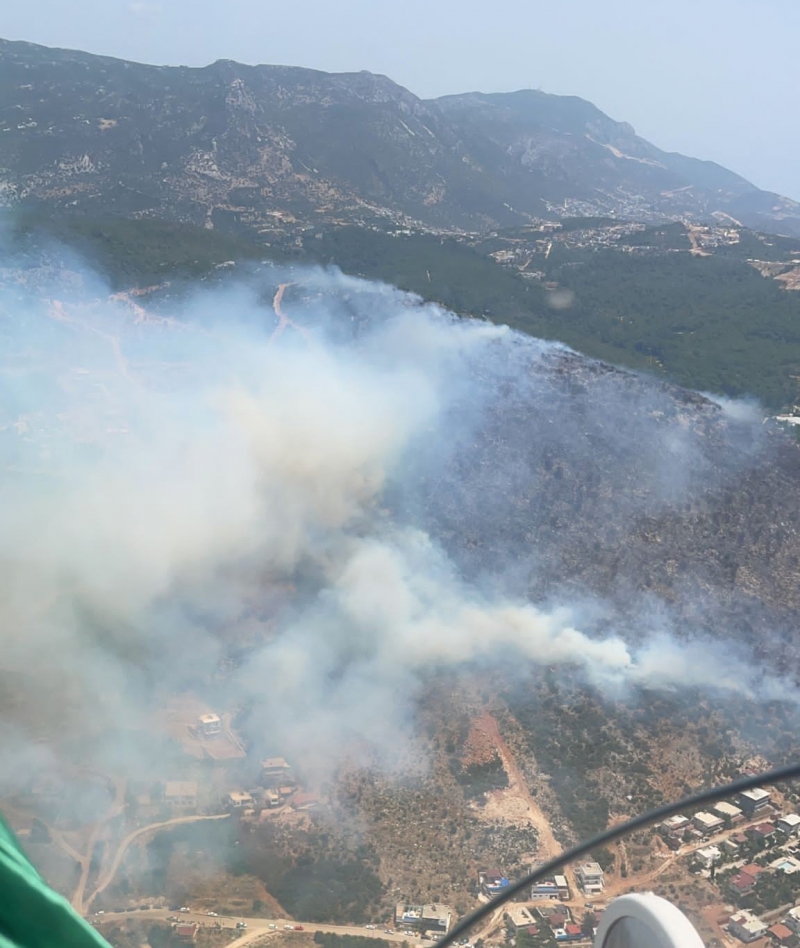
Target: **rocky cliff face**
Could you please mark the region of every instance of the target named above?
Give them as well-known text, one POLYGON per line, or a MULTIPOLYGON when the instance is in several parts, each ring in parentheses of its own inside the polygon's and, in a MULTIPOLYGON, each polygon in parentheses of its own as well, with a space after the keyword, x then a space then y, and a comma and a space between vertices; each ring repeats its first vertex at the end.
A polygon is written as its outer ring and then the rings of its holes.
POLYGON ((425 102, 385 77, 366 73, 330 74, 292 67, 248 66, 223 60, 204 68, 156 67, 4 40, 0 46, 0 200, 7 205, 76 209, 88 213, 162 216, 213 226, 270 230, 321 221, 393 221, 443 229, 482 229, 561 214, 614 213, 654 220, 672 216, 706 217, 726 213, 753 225, 789 232, 800 230, 800 208, 791 201, 763 192, 720 166, 662 152, 581 99, 525 91, 506 95, 463 95, 425 102))

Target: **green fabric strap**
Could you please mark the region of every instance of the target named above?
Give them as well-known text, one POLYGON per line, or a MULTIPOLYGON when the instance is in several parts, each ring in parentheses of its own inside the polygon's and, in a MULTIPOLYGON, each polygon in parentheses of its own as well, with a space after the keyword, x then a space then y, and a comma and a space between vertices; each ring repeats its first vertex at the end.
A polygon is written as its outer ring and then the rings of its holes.
POLYGON ((14 835, 0 816, 0 948, 109 948, 108 944, 70 905, 67 900, 49 888, 26 857, 14 835))

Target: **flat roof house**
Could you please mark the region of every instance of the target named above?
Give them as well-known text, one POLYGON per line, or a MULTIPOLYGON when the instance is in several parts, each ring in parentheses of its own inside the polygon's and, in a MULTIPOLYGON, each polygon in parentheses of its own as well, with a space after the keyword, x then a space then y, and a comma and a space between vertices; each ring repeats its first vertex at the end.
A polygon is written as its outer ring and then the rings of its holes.
POLYGON ((197 722, 197 730, 200 735, 205 736, 212 736, 221 732, 222 724, 220 717, 216 714, 212 713, 208 713, 200 716, 197 722))
POLYGON ((700 811, 694 815, 693 820, 695 826, 703 833, 707 835, 711 834, 723 827, 724 823, 723 819, 710 813, 704 811, 700 811))
POLYGON ((192 808, 197 806, 197 783, 192 781, 168 781, 165 786, 164 798, 166 803, 172 807, 183 808, 192 808))
POLYGON ((591 861, 581 864, 576 871, 576 876, 581 887, 586 894, 597 894, 602 892, 604 887, 604 874, 602 869, 597 862, 591 861))
POLYGON ((766 934, 768 927, 762 920, 748 911, 744 910, 731 917, 728 926, 729 932, 740 940, 745 943, 749 943, 762 937, 766 934))
POLYGON ((800 829, 800 815, 794 814, 790 814, 780 817, 775 824, 777 829, 787 835, 796 835, 800 829))
POLYGON ((743 819, 743 814, 740 808, 726 801, 721 801, 712 807, 712 812, 717 816, 724 820, 728 820, 731 824, 735 824, 743 819))
POLYGON ((225 802, 230 809, 241 809, 254 806, 254 800, 251 794, 243 791, 232 791, 227 794, 225 802))
POLYGON ((756 813, 762 810, 770 804, 771 800, 770 792, 761 788, 754 788, 740 793, 737 798, 737 803, 748 817, 752 817, 756 813))

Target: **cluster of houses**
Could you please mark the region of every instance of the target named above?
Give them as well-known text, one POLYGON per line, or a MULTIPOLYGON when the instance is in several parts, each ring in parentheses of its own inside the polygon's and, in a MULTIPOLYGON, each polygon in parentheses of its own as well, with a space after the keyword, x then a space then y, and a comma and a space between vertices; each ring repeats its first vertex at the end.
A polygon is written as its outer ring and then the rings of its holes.
MULTIPOLYGON (((741 792, 735 802, 721 801, 713 806, 707 811, 698 811, 691 816, 679 815, 672 816, 660 824, 660 830, 668 846, 676 851, 683 842, 704 839, 745 820, 754 820, 761 814, 765 816, 771 812, 771 795, 769 791, 758 788, 741 792)), ((765 822, 749 828, 748 833, 771 834, 777 827, 765 820, 765 822)), ((800 817, 796 817, 798 824, 800 824, 800 817)), ((794 819, 794 816, 782 819, 794 819)))
MULTIPOLYGON (((549 931, 558 943, 569 943, 585 939, 587 934, 573 917, 568 906, 558 903, 538 906, 534 909, 511 903, 506 911, 506 923, 513 932, 524 930, 534 936, 549 931)), ((595 911, 591 920, 593 928, 597 927, 602 913, 595 911)))
POLYGON ((800 935, 800 904, 791 909, 779 922, 769 925, 752 912, 745 910, 740 911, 729 919, 727 927, 730 934, 747 944, 767 936, 779 945, 787 944, 800 935))
MULTIPOLYGON (((571 897, 570 886, 566 876, 556 874, 532 884, 529 897, 533 901, 562 899, 568 901, 571 897)), ((604 890, 604 873, 600 865, 594 861, 587 861, 578 866, 575 873, 578 884, 586 895, 598 895, 604 890)), ((482 895, 491 898, 504 890, 510 884, 506 874, 496 869, 481 869, 478 874, 479 888, 482 895)))
MULTIPOLYGON (((707 811, 701 811, 690 816, 674 815, 660 825, 661 834, 671 849, 677 850, 683 842, 705 839, 725 829, 732 830, 720 842, 696 850, 692 858, 703 868, 711 870, 726 857, 735 858, 754 853, 753 843, 759 843, 757 849, 763 852, 778 844, 787 844, 790 839, 800 834, 800 814, 777 815, 774 811, 770 792, 759 787, 739 793, 735 800, 717 803, 707 811), (747 821, 747 826, 737 830, 736 825, 747 821)), ((771 926, 751 911, 742 908, 726 920, 728 933, 747 945, 768 936, 777 944, 791 943, 800 933, 800 904, 779 921, 771 926)), ((787 845, 781 845, 781 854, 766 866, 751 862, 734 863, 736 870, 722 887, 738 903, 757 889, 760 876, 780 871, 788 875, 800 872, 800 848, 787 845)))
MULTIPOLYGON (((320 805, 319 799, 315 794, 305 791, 294 777, 291 766, 283 757, 262 760, 259 786, 248 790, 236 789, 227 793, 221 801, 222 809, 240 814, 245 817, 257 817, 261 815, 268 815, 268 811, 287 805, 297 811, 308 811, 320 805)), ((164 789, 164 802, 173 810, 186 812, 196 810, 198 805, 198 789, 196 781, 168 781, 164 789)), ((210 719, 217 715, 208 715, 210 719)))

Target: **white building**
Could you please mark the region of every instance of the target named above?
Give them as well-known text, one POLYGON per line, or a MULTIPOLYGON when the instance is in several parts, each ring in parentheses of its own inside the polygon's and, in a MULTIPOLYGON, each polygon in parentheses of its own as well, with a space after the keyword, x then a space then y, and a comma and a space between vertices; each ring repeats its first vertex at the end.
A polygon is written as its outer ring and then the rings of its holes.
POLYGON ((724 820, 729 820, 731 824, 741 821, 743 817, 742 810, 738 807, 726 801, 722 801, 712 806, 712 813, 724 820))
POLYGON ((708 835, 713 833, 722 828, 724 824, 723 819, 710 813, 703 811, 694 814, 693 821, 696 827, 703 833, 708 835))
POLYGON ((728 926, 728 932, 746 944, 757 940, 766 934, 768 927, 761 919, 746 910, 742 910, 730 919, 728 926))
POLYGON ((800 904, 790 909, 783 921, 783 923, 795 933, 800 935, 800 904))
POLYGON ((715 846, 710 846, 697 850, 695 856, 704 868, 708 869, 721 859, 721 853, 719 848, 715 846))
POLYGON ((682 832, 689 826, 689 821, 687 817, 680 815, 675 815, 670 817, 661 823, 662 830, 671 835, 682 832))
POLYGON ((787 835, 796 835, 800 829, 800 815, 794 814, 790 814, 781 817, 775 822, 776 828, 787 835))
POLYGON ((602 892, 604 887, 604 873, 600 866, 597 862, 591 861, 580 865, 576 871, 576 877, 581 887, 586 894, 598 894, 602 892))
POLYGON ((216 714, 212 713, 208 713, 198 717, 197 730, 203 736, 212 736, 221 732, 222 724, 220 717, 216 714))
POLYGON ((241 809, 254 806, 254 800, 251 794, 243 791, 230 791, 226 797, 226 805, 232 809, 241 809))

